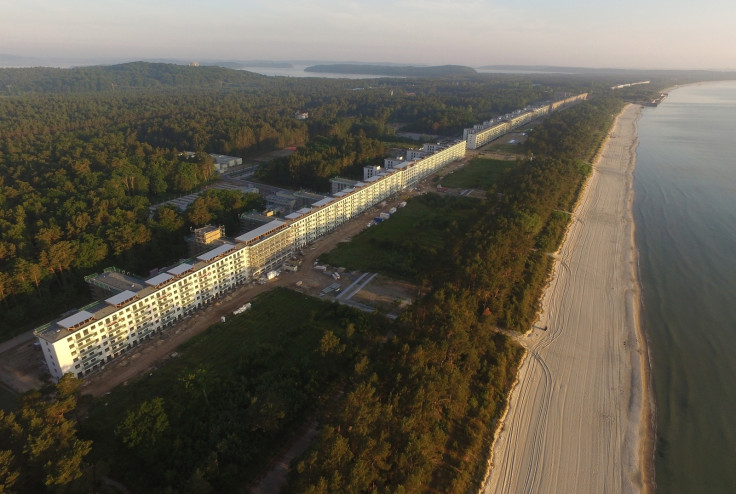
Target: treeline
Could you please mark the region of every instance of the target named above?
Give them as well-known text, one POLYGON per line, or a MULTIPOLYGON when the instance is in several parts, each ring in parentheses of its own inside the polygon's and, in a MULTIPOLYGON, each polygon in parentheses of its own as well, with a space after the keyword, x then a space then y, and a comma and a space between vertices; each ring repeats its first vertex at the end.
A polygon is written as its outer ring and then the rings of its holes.
MULTIPOLYGON (((622 103, 617 100, 595 100, 559 114, 567 129, 589 144, 577 156, 535 155, 504 186, 504 198, 496 204, 492 201, 454 253, 455 273, 403 315, 393 331, 393 337, 362 375, 352 377, 343 399, 324 417, 322 430, 315 444, 295 465, 287 492, 323 493, 336 492, 426 492, 465 493, 478 488, 484 473, 491 439, 515 372, 521 350, 490 329, 495 323, 517 330, 530 328, 551 263, 548 253, 537 247, 556 209, 570 208, 589 170, 579 162, 593 155, 598 142, 586 134, 605 134, 622 103)), ((549 247, 560 245, 561 232, 548 242, 549 247)))
POLYGON ((217 67, 193 67, 182 65, 158 63, 134 62, 117 65, 77 67, 72 69, 65 69, 45 67, 0 69, 0 93, 11 95, 30 93, 72 93, 132 89, 170 89, 193 88, 210 89, 234 86, 262 86, 267 78, 261 75, 244 71, 238 71, 217 67))
POLYGON ((509 179, 503 190, 493 189, 491 195, 501 191, 501 198, 495 206, 495 212, 490 211, 481 218, 468 241, 468 248, 479 248, 476 254, 465 257, 471 260, 466 270, 465 281, 467 288, 478 295, 479 309, 486 311, 499 325, 516 330, 526 330, 532 324, 540 295, 552 262, 549 253, 557 249, 562 239, 572 209, 581 187, 591 170, 591 161, 600 147, 623 103, 620 99, 609 97, 595 97, 591 100, 555 114, 534 129, 525 145, 529 156, 509 179))

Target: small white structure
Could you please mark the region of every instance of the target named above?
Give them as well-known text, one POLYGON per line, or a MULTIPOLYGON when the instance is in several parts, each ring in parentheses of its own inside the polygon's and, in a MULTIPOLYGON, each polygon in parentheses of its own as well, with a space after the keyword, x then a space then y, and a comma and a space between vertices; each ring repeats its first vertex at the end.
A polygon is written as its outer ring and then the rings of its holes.
POLYGON ((236 309, 233 313, 234 315, 238 315, 248 310, 252 307, 252 304, 249 302, 236 309))

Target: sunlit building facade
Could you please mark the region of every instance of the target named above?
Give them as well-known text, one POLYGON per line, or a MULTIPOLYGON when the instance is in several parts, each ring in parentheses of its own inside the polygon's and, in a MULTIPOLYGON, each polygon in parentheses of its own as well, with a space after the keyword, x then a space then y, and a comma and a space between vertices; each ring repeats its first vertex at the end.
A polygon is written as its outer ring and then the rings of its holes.
POLYGON ((394 169, 385 171, 366 180, 286 216, 284 220, 276 219, 199 255, 195 258, 160 272, 143 283, 143 288, 137 291, 125 290, 36 329, 35 333, 40 343, 51 376, 55 381, 70 372, 80 377, 95 371, 122 354, 147 341, 164 329, 241 285, 280 267, 295 252, 377 204, 465 155, 465 140, 442 145, 432 144, 433 152, 426 150, 422 158, 412 162, 403 162, 394 169))

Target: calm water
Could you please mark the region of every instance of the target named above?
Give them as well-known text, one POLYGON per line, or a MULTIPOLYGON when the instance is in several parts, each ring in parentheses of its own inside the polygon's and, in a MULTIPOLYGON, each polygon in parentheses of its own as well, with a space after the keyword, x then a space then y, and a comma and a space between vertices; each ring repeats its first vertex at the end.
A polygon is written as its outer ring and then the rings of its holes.
POLYGON ((334 78, 353 79, 373 79, 387 76, 382 76, 359 74, 341 74, 310 72, 303 71, 309 65, 294 65, 291 67, 256 67, 244 66, 240 69, 257 73, 264 75, 271 76, 302 77, 334 78))
POLYGON ((650 340, 658 433, 656 466, 656 479, 660 493, 736 493, 736 81, 684 87, 676 90, 657 108, 645 108, 639 123, 639 142, 635 175, 635 203, 636 241, 640 255, 640 272, 643 291, 643 323, 650 340))

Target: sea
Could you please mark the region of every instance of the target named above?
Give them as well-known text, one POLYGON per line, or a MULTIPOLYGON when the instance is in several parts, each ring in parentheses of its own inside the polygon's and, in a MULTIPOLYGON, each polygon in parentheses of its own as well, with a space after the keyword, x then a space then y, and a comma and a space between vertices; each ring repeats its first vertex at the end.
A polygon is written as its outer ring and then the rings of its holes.
POLYGON ((638 143, 634 182, 635 241, 639 252, 639 271, 642 290, 642 324, 648 337, 656 412, 655 474, 658 493, 736 493, 736 81, 686 85, 670 91, 668 97, 657 108, 644 108, 638 123, 638 143))

